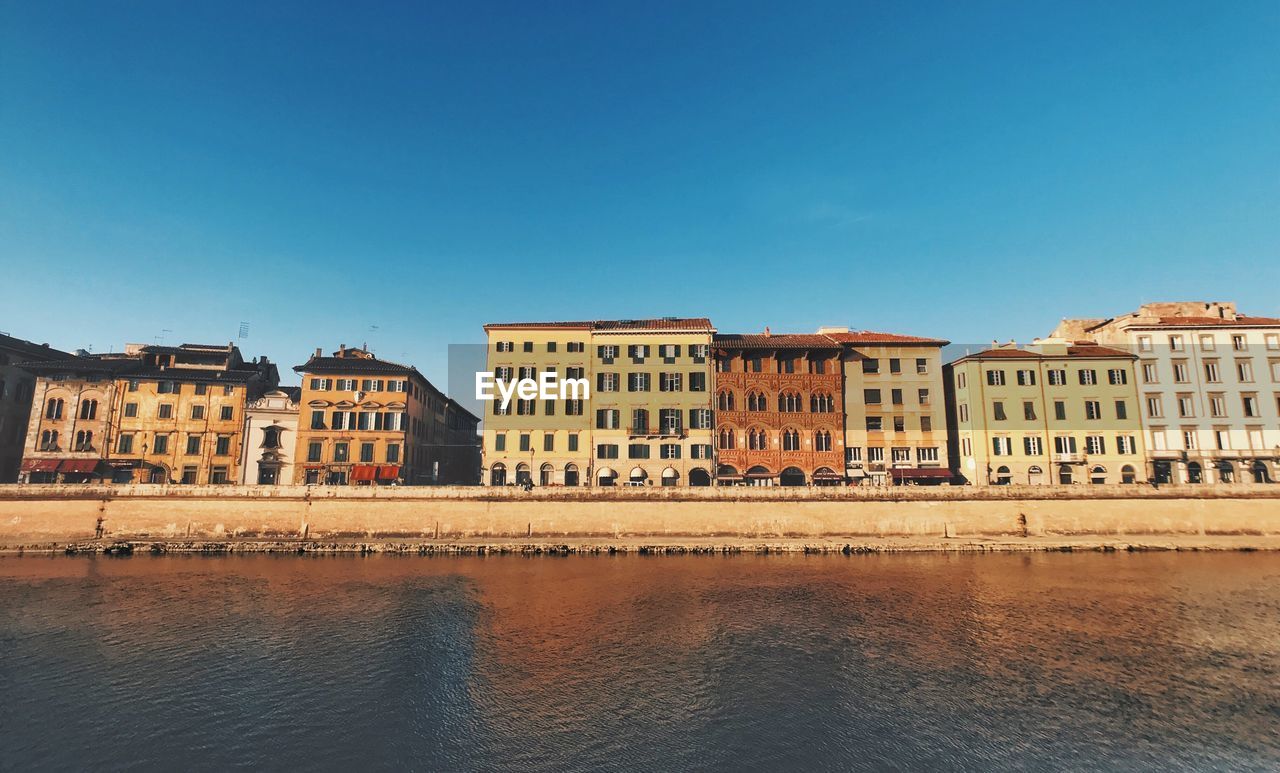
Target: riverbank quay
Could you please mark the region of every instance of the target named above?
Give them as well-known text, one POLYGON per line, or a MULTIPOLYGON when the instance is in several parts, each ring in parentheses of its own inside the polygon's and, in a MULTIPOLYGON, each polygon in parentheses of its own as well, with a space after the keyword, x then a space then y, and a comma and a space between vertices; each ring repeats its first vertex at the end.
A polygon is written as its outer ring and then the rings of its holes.
POLYGON ((436 487, 202 486, 139 485, 121 486, 0 485, 0 549, 24 549, 122 541, 143 544, 289 544, 365 545, 503 545, 511 541, 541 547, 601 542, 629 550, 636 540, 663 547, 694 547, 709 539, 722 547, 777 544, 803 551, 803 546, 876 544, 880 540, 904 540, 942 550, 966 540, 982 546, 1042 539, 1082 548, 1183 540, 1236 539, 1241 547, 1271 549, 1280 534, 1280 486, 1242 484, 1228 487, 1176 486, 1028 486, 986 487, 615 489, 436 487))

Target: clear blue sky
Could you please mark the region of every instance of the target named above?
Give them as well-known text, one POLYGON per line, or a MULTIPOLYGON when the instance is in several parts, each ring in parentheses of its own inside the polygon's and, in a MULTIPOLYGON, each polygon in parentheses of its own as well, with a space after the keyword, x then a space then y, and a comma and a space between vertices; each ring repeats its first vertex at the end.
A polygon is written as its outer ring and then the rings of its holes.
POLYGON ((479 341, 484 321, 707 314, 724 331, 808 331, 824 323, 979 341, 1044 335, 1060 317, 1124 313, 1144 300, 1235 299, 1251 313, 1280 314, 1280 7, 1278 2, 772 3, 79 3, 0 1, 0 330, 65 347, 115 348, 132 341, 228 341, 249 321, 244 350, 292 366, 315 347, 368 342, 382 357, 410 361, 443 382, 447 343, 479 341))

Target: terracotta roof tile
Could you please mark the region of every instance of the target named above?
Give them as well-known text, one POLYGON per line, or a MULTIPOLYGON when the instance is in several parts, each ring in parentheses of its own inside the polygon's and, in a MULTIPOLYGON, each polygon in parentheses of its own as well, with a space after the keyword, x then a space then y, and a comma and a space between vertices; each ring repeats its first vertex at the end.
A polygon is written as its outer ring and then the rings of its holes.
POLYGON ((517 329, 580 329, 598 331, 653 330, 713 330, 709 318, 688 318, 664 317, 663 318, 581 321, 556 321, 501 323, 491 323, 484 326, 484 330, 517 329))
POLYGON ((852 344, 912 344, 947 345, 949 341, 939 339, 865 330, 863 331, 852 331, 845 333, 827 333, 826 336, 839 343, 852 344))
POLYGON ((817 334, 716 334, 712 340, 715 345, 722 348, 741 349, 838 349, 839 345, 828 336, 817 334))

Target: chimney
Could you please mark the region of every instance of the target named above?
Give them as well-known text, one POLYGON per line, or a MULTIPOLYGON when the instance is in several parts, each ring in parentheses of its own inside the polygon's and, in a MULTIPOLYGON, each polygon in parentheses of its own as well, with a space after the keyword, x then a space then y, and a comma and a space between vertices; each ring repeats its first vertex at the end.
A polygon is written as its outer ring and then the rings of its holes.
POLYGON ((321 347, 317 347, 315 350, 314 357, 319 358, 323 356, 322 349, 321 347))
POLYGON ((771 333, 770 328, 769 326, 766 326, 764 330, 764 336, 767 337, 771 337, 771 333))
POLYGON ((345 344, 340 344, 338 356, 341 357, 345 356, 346 347, 345 344))

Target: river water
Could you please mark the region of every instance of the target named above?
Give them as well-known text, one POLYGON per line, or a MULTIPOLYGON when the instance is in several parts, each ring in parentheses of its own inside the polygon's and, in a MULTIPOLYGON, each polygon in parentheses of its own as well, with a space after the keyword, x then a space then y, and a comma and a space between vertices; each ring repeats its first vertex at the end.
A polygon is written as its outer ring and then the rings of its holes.
POLYGON ((1073 769, 1275 769, 1280 766, 1280 555, 1164 553, 737 557, 27 557, 0 560, 0 768, 198 770, 253 768, 488 770, 1073 769))

